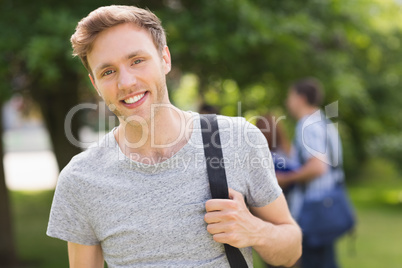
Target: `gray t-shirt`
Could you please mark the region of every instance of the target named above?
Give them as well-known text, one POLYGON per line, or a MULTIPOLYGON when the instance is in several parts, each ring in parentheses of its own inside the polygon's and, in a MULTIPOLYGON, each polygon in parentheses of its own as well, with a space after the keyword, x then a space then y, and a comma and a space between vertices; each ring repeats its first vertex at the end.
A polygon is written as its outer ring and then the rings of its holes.
MULTIPOLYGON (((105 260, 110 268, 119 267, 229 267, 223 245, 214 241, 211 234, 207 233, 207 225, 204 221, 205 209, 205 202, 211 198, 204 156, 199 114, 193 113, 194 118, 193 131, 187 144, 173 156, 158 163, 140 163, 128 158, 121 152, 112 132, 108 133, 99 144, 74 157, 62 171, 59 178, 50 214, 47 235, 67 241, 85 245, 101 244, 105 260)), ((261 207, 273 202, 282 192, 276 180, 271 157, 265 138, 258 129, 242 118, 234 118, 218 116, 218 120, 228 183, 230 187, 242 193, 245 197, 248 205, 254 207, 261 207)), ((252 255, 251 248, 240 249, 252 268, 252 255)))

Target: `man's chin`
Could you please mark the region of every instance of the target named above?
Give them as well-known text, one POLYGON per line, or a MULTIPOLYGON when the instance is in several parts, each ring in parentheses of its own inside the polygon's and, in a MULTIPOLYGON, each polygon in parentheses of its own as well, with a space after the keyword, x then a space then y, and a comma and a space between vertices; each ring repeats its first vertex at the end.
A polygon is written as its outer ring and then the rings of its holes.
POLYGON ((150 116, 140 115, 134 114, 136 115, 118 115, 116 114, 120 122, 131 126, 136 127, 143 126, 141 127, 148 126, 150 122, 150 116))

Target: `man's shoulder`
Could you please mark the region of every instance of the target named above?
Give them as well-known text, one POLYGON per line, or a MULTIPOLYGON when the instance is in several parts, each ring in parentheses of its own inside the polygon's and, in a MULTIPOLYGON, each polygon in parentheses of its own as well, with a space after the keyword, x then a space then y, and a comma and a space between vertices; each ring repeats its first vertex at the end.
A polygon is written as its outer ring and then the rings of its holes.
POLYGON ((256 128, 258 132, 258 130, 254 125, 250 123, 243 117, 235 117, 219 115, 217 117, 220 132, 223 133, 230 133, 232 136, 232 138, 237 137, 244 139, 245 135, 250 132, 256 131, 256 128))
POLYGON ((71 174, 76 174, 88 172, 92 171, 106 163, 108 158, 110 160, 110 154, 114 152, 117 153, 116 149, 118 149, 115 144, 111 144, 107 142, 110 138, 111 133, 108 133, 98 142, 94 144, 88 148, 84 151, 74 156, 70 161, 63 169, 61 172, 61 175, 71 174))
POLYGON ((267 141, 259 129, 254 125, 249 122, 243 117, 234 117, 224 116, 218 115, 218 121, 220 132, 221 139, 223 144, 229 144, 235 147, 239 150, 249 150, 250 147, 259 149, 260 148, 266 149, 267 145, 267 141))
POLYGON ((221 115, 217 115, 217 117, 218 123, 220 127, 224 127, 239 126, 243 126, 248 123, 244 117, 236 116, 237 117, 221 115))

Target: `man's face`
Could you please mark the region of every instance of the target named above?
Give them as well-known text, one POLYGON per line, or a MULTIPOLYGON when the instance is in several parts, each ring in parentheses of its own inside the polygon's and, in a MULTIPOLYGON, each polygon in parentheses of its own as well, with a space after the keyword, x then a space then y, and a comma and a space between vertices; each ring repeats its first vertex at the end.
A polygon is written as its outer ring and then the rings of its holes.
POLYGON ((286 101, 286 105, 289 112, 293 117, 297 117, 297 111, 303 103, 303 99, 296 91, 291 88, 288 93, 288 95, 286 101))
POLYGON ((92 82, 97 91, 107 104, 110 110, 118 116, 120 120, 133 123, 139 119, 149 121, 151 117, 151 104, 164 104, 169 103, 165 77, 170 70, 170 54, 168 48, 165 47, 161 56, 157 50, 150 35, 146 30, 142 29, 131 23, 125 23, 108 29, 100 33, 95 40, 91 51, 87 56, 89 65, 92 71, 93 77, 90 76, 92 82))

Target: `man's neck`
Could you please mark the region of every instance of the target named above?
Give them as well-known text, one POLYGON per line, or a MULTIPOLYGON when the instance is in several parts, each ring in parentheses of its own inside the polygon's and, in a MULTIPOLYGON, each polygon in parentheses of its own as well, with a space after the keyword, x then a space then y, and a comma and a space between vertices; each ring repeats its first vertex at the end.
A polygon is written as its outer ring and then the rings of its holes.
POLYGON ((299 120, 306 116, 313 114, 315 112, 321 108, 314 106, 304 106, 299 108, 298 113, 296 116, 296 119, 299 120))
POLYGON ((115 137, 123 153, 130 158, 139 162, 154 163, 161 162, 171 157, 181 149, 188 141, 191 136, 192 130, 192 117, 190 113, 182 111, 172 105, 168 105, 156 111, 150 121, 142 124, 129 124, 123 121, 120 122, 120 125, 115 133, 115 137))

